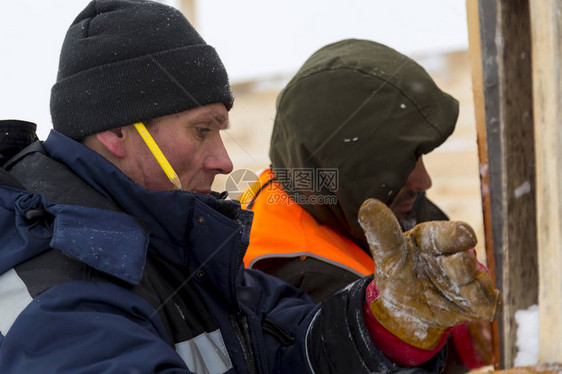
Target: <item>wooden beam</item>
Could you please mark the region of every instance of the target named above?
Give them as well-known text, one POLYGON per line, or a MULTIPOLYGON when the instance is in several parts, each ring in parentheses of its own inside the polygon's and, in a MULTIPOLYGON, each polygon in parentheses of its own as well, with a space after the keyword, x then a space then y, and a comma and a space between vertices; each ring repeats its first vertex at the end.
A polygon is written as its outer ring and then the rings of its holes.
POLYGON ((180 10, 186 17, 194 27, 195 28, 197 28, 197 17, 196 4, 196 0, 179 0, 179 8, 180 10))
MULTIPOLYGON (((500 126, 499 81, 498 55, 496 43, 497 15, 496 2, 485 0, 478 0, 478 6, 482 69, 485 121, 485 133, 478 136, 486 139, 486 151, 488 158, 488 166, 489 188, 490 212, 483 212, 490 215, 492 243, 494 247, 491 251, 487 249, 487 254, 494 265, 496 286, 503 291, 503 257, 502 253, 503 245, 503 218, 502 159, 502 147, 500 126)), ((499 319, 500 330, 503 331, 503 320, 499 319)), ((500 339, 500 351, 503 352, 503 340, 500 339)))
POLYGON ((479 10, 486 126, 486 141, 488 154, 492 237, 496 283, 504 295, 504 312, 499 322, 500 344, 500 368, 512 368, 517 353, 515 312, 538 303, 538 270, 536 228, 534 139, 530 23, 529 0, 479 0, 479 10))
POLYGON ((502 184, 503 248, 496 248, 502 255, 502 277, 504 304, 502 339, 503 339, 502 368, 512 368, 517 353, 516 346, 516 334, 515 311, 525 309, 538 302, 538 271, 536 227, 535 180, 535 162, 531 54, 531 42, 529 0, 499 0, 497 11, 497 33, 496 37, 498 53, 500 125, 501 141, 502 184))
MULTIPOLYGON (((471 66, 473 94, 477 132, 477 138, 483 214, 486 256, 486 264, 489 270, 492 279, 496 279, 493 239, 492 232, 492 224, 490 190, 490 178, 487 141, 486 124, 486 116, 484 96, 483 71, 482 66, 482 53, 479 8, 477 0, 466 0, 469 47, 469 57, 471 66)), ((499 340, 499 326, 496 320, 492 325, 492 339, 494 359, 493 360, 495 368, 499 368, 500 349, 499 340)))
POLYGON ((539 303, 539 363, 551 361, 560 361, 562 356, 562 184, 562 48, 560 44, 562 39, 562 0, 532 0, 530 4, 532 41, 534 113, 536 148, 536 173, 538 244, 539 252, 539 282, 540 286, 539 303))
MULTIPOLYGON (((487 256, 489 261, 493 261, 496 286, 505 294, 505 289, 503 284, 504 264, 503 250, 504 246, 504 237, 503 190, 502 183, 503 179, 502 162, 502 140, 500 128, 500 107, 498 53, 496 41, 498 19, 496 1, 478 0, 478 8, 480 35, 485 121, 485 132, 480 137, 485 135, 488 160, 489 189, 490 211, 483 210, 484 215, 488 214, 490 218, 492 250, 487 249, 487 256)), ((503 335, 506 330, 503 315, 497 322, 498 330, 495 332, 499 335, 494 342, 495 353, 499 358, 499 365, 495 364, 496 368, 505 368, 505 358, 506 343, 503 335)))

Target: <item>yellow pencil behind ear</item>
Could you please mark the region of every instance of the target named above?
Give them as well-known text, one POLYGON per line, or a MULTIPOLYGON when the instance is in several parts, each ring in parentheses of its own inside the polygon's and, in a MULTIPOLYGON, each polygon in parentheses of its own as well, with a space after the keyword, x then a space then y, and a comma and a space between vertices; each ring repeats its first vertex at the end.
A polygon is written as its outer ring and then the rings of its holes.
POLYGON ((138 122, 134 124, 136 129, 147 146, 163 170, 171 182, 180 190, 182 190, 181 182, 178 176, 162 152, 150 134, 145 126, 142 122, 138 122))

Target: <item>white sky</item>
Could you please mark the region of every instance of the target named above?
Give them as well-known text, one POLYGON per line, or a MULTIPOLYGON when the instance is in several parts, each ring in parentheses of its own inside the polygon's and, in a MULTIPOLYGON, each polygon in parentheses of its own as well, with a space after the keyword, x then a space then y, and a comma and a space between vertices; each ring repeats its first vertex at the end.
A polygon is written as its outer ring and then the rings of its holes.
MULTIPOLYGON (((281 1, 259 0, 198 0, 196 19, 197 28, 205 40, 216 48, 226 67, 232 82, 236 82, 270 76, 272 74, 292 74, 315 50, 328 43, 350 37, 369 39, 384 43, 413 57, 451 50, 466 49, 468 45, 465 0, 338 0, 287 0, 281 1)), ((59 52, 66 30, 76 16, 87 4, 87 0, 0 0, 0 39, 2 54, 0 58, 0 119, 16 118, 36 122, 39 126, 39 138, 44 139, 51 127, 49 108, 50 89, 56 78, 59 52)), ((172 5, 179 0, 165 0, 172 5)))

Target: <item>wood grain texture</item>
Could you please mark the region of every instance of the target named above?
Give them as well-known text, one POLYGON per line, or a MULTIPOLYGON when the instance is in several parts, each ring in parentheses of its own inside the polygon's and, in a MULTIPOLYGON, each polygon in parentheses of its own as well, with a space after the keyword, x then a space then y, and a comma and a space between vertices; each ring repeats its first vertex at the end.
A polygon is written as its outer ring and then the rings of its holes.
POLYGON ((501 0, 497 9, 498 25, 498 34, 496 40, 498 51, 500 114, 500 125, 502 148, 503 232, 503 246, 500 250, 503 255, 503 291, 505 304, 503 318, 503 333, 504 347, 502 360, 503 368, 512 368, 517 352, 515 343, 517 327, 515 320, 516 310, 525 309, 538 302, 538 276, 535 186, 535 160, 531 56, 531 42, 529 4, 528 0, 501 0))
POLYGON ((533 86, 536 154, 537 168, 536 175, 539 278, 540 289, 539 300, 539 363, 559 360, 562 356, 562 200, 562 138, 562 75, 561 71, 562 49, 561 45, 562 35, 562 0, 535 0, 530 2, 532 32, 533 86))
POLYGON ((196 4, 196 0, 179 0, 179 8, 181 11, 194 27, 197 28, 197 21, 196 4))
MULTIPOLYGON (((467 19, 469 46, 469 53, 472 77, 472 83, 478 150, 483 216, 487 266, 493 280, 496 279, 493 238, 492 231, 492 222, 490 192, 490 186, 486 123, 482 61, 482 50, 478 0, 466 0, 467 14, 467 19)), ((492 339, 494 355, 494 367, 499 368, 500 349, 499 338, 499 326, 497 321, 492 322, 492 339)))

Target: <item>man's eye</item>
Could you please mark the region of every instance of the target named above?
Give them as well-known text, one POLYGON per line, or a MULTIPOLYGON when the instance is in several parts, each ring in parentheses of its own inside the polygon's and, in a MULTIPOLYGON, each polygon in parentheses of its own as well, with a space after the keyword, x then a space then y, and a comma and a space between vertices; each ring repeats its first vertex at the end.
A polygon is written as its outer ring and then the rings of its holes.
POLYGON ((198 135, 203 136, 211 131, 211 129, 206 127, 198 127, 196 128, 198 135))

